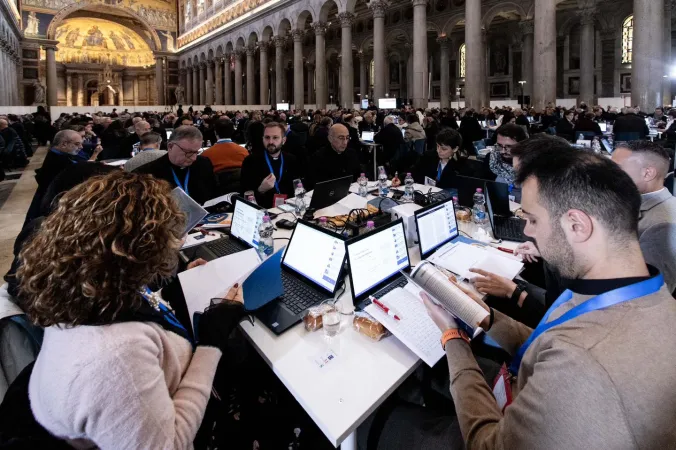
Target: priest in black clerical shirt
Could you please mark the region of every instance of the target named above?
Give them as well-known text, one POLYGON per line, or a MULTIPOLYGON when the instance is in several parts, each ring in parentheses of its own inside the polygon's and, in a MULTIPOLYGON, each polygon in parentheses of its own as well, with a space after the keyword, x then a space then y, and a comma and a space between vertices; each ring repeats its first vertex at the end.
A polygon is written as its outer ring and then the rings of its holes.
POLYGON ((350 137, 348 129, 343 124, 335 124, 329 129, 328 140, 330 145, 320 149, 312 155, 309 166, 308 181, 308 188, 312 189, 317 182, 325 181, 348 176, 352 176, 353 181, 357 180, 361 172, 358 155, 353 148, 348 147, 350 137))
POLYGON ((297 158, 289 153, 281 151, 286 139, 286 127, 282 124, 271 122, 265 125, 263 136, 264 152, 260 154, 253 154, 244 159, 241 171, 241 192, 254 191, 257 202, 264 207, 272 207, 275 194, 285 195, 289 198, 294 197, 294 189, 293 180, 302 177, 301 171, 297 158))
POLYGON ((202 135, 198 128, 191 126, 180 126, 174 131, 168 144, 167 154, 134 170, 135 173, 146 173, 168 182, 174 187, 180 187, 192 198, 201 205, 219 195, 217 183, 210 160, 206 157, 198 156, 198 152, 202 145, 202 135))

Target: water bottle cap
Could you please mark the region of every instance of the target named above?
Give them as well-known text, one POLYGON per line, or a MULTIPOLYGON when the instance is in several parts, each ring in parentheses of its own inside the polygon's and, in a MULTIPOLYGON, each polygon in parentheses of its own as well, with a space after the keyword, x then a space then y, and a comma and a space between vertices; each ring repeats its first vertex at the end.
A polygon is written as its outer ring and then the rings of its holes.
POLYGON ((262 221, 263 223, 267 223, 270 222, 270 218, 267 214, 263 216, 262 221))
POLYGON ((327 218, 325 217, 320 217, 319 220, 319 222, 323 224, 323 223, 327 223, 327 218))
POLYGON ((298 189, 299 188, 303 188, 303 186, 302 182, 299 182, 296 188, 298 189))
POLYGON ((411 176, 411 173, 409 172, 407 172, 407 176, 411 176))
POLYGON ((483 192, 482 188, 477 188, 476 191, 477 193, 481 193, 483 192))
POLYGON ((365 177, 365 173, 361 173, 360 176, 361 177, 365 177))
POLYGON ((367 225, 366 223, 367 228, 374 228, 375 224, 374 226, 374 221, 367 221, 367 225))
POLYGON ((458 197, 457 196, 453 196, 452 199, 454 201, 458 201, 458 197))

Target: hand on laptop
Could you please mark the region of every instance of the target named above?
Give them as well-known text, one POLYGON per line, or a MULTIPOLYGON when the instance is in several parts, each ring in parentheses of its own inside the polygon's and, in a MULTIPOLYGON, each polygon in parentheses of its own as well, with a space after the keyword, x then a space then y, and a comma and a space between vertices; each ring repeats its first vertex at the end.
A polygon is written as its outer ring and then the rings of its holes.
POLYGON ((473 284, 479 292, 498 297, 511 298, 517 286, 513 281, 493 273, 480 269, 471 268, 470 271, 479 275, 472 280, 473 284))
POLYGON ((259 193, 264 193, 274 188, 275 186, 276 179, 275 175, 271 173, 263 180, 261 184, 258 188, 259 193))
POLYGON ((520 254, 525 262, 537 262, 541 255, 538 249, 532 241, 528 241, 518 245, 514 251, 514 256, 519 256, 520 254))

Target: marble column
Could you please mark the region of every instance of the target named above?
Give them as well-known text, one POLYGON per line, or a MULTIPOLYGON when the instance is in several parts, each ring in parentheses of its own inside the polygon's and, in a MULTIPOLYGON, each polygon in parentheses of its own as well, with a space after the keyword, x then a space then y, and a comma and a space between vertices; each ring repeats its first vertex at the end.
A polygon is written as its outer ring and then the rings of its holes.
POLYGON ((235 105, 243 105, 242 93, 243 95, 242 69, 242 58, 244 55, 244 50, 239 49, 234 53, 235 60, 234 75, 235 79, 234 83, 235 87, 235 105))
POLYGON ((440 45, 441 49, 440 67, 441 83, 441 90, 440 108, 450 108, 450 80, 449 59, 450 43, 451 45, 450 39, 446 36, 442 36, 437 39, 437 41, 440 45))
POLYGON ((594 24, 596 11, 592 8, 586 8, 579 11, 581 27, 580 30, 580 86, 579 103, 584 102, 590 106, 594 104, 594 66, 595 44, 595 33, 594 24))
POLYGON ((126 78, 123 74, 120 78, 120 84, 118 90, 118 105, 120 106, 124 106, 124 79, 126 78))
POLYGON ((325 35, 327 24, 324 22, 316 22, 312 24, 315 34, 315 67, 316 103, 317 110, 326 108, 327 100, 326 67, 325 44, 325 35))
POLYGON ((214 60, 208 60, 206 67, 206 75, 205 98, 205 104, 212 105, 214 104, 214 79, 213 75, 214 65, 214 60))
POLYGON ((523 95, 531 95, 533 87, 533 52, 534 24, 533 20, 521 21, 519 25, 523 36, 522 45, 522 65, 521 69, 522 73, 522 80, 526 81, 526 83, 523 87, 523 95))
POLYGON ((206 105, 206 72, 207 66, 206 62, 201 62, 199 68, 199 97, 200 105, 206 105))
POLYGON ((199 83, 200 77, 199 68, 197 65, 193 67, 193 75, 192 79, 193 83, 192 88, 193 95, 191 104, 199 104, 199 91, 200 81, 199 83))
POLYGON ((662 99, 662 105, 673 105, 672 92, 672 80, 670 74, 672 63, 672 53, 671 49, 672 45, 672 7, 673 9, 672 0, 664 0, 664 40, 663 55, 664 73, 662 73, 668 77, 663 78, 662 99))
POLYGON ((481 22, 481 1, 469 1, 465 3, 465 66, 465 107, 477 109, 483 105, 483 101, 482 86, 486 78, 486 74, 483 70, 485 66, 482 61, 485 59, 485 53, 483 48, 481 22))
POLYGON ((246 104, 251 105, 256 104, 255 89, 255 61, 254 63, 255 48, 252 44, 246 48, 246 54, 247 58, 246 65, 246 104))
POLYGON ((269 80, 268 57, 268 42, 259 42, 260 62, 260 96, 259 103, 262 105, 270 105, 269 92, 269 80))
POLYGON ((315 83, 315 76, 314 65, 311 61, 306 64, 307 76, 307 80, 308 102, 310 104, 315 104, 316 101, 314 97, 316 92, 315 83))
POLYGON ((550 102, 555 103, 556 99, 556 29, 556 0, 535 0, 534 11, 534 36, 533 65, 534 69, 533 80, 533 95, 532 104, 538 110, 542 110, 550 102))
POLYGON ((56 45, 47 45, 43 47, 46 52, 47 83, 47 89, 46 98, 48 106, 58 106, 57 79, 57 72, 55 55, 56 49, 56 45))
POLYGON ((398 61, 398 67, 399 93, 398 97, 403 97, 403 90, 404 92, 403 85, 403 72, 404 74, 403 63, 404 65, 400 55, 400 59, 398 61))
POLYGON ((84 81, 84 79, 83 74, 79 73, 77 75, 77 87, 76 100, 77 106, 84 106, 85 102, 84 81))
POLYGON ((337 15, 341 25, 341 52, 342 56, 341 67, 341 103, 344 108, 352 109, 354 102, 354 74, 353 65, 352 42, 352 25, 355 18, 354 14, 348 12, 344 12, 337 15))
POLYGON ((303 109, 304 105, 304 90, 303 67, 302 40, 304 35, 303 30, 295 29, 292 32, 294 51, 294 101, 295 109, 303 109))
POLYGON ((163 58, 159 56, 155 56, 155 83, 156 95, 155 97, 158 105, 165 105, 164 93, 165 94, 164 84, 163 67, 163 58))
POLYGON ((214 103, 219 105, 223 105, 223 65, 222 58, 217 58, 215 61, 215 96, 214 103))
POLYGON ((649 113, 653 111, 655 107, 662 104, 662 86, 664 70, 662 60, 663 56, 664 36, 663 16, 664 12, 664 0, 634 0, 633 46, 632 53, 632 85, 631 100, 633 105, 638 105, 642 111, 649 113))
MULTIPOLYGON (((138 75, 134 77, 133 82, 133 105, 138 107, 139 103, 139 77, 138 75)), ((193 80, 195 80, 195 76, 194 75, 193 80)))
POLYGON ((412 99, 413 91, 413 80, 414 76, 413 63, 413 48, 411 43, 405 43, 405 47, 408 53, 407 64, 407 78, 406 99, 406 103, 409 104, 412 99))
POLYGON ((367 74, 366 63, 368 58, 363 52, 359 52, 358 56, 360 63, 359 71, 360 77, 360 100, 365 99, 368 94, 367 79, 367 74))
POLYGON ((287 40, 283 36, 278 36, 273 39, 275 47, 275 85, 276 103, 281 103, 281 100, 286 99, 285 95, 284 84, 283 85, 284 79, 283 74, 284 70, 283 63, 283 50, 287 40))
POLYGON ((368 5, 372 12, 374 17, 373 32, 374 72, 375 70, 373 101, 377 104, 378 98, 385 98, 386 86, 386 57, 385 34, 385 13, 389 3, 382 0, 372 0, 368 5))
POLYGON ((72 99, 73 95, 72 86, 72 76, 70 73, 66 74, 66 106, 72 106, 72 99))
POLYGON ((232 75, 230 62, 233 55, 227 52, 225 56, 224 67, 224 105, 230 105, 233 103, 232 90, 232 75))
MULTIPOLYGON (((428 81, 427 60, 428 56, 427 41, 427 19, 426 14, 427 0, 413 0, 413 93, 413 108, 426 108, 428 105, 428 95, 426 94, 428 89, 428 81)), ((467 2, 470 3, 478 3, 476 2, 467 2)))
POLYGON ((276 82, 277 74, 273 71, 272 70, 270 75, 271 77, 270 84, 271 98, 270 103, 274 106, 278 102, 278 98, 276 92, 276 82))
POLYGON ((186 100, 187 104, 192 104, 194 103, 193 96, 193 87, 192 89, 193 83, 193 72, 191 67, 186 68, 186 85, 185 89, 186 95, 186 100))
POLYGON ((384 69, 385 75, 385 97, 389 97, 390 93, 390 77, 391 73, 390 68, 390 56, 386 51, 385 58, 385 71, 384 69))

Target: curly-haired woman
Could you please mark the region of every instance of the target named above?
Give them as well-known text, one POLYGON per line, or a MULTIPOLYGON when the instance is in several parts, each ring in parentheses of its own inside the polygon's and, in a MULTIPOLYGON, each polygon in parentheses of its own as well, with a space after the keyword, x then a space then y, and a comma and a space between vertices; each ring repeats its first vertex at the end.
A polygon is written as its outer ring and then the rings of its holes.
POLYGON ((22 265, 19 275, 28 315, 36 324, 46 327, 42 349, 34 366, 29 385, 31 409, 38 422, 54 435, 80 447, 96 446, 103 449, 166 448, 190 448, 202 420, 210 394, 214 375, 229 333, 242 315, 241 303, 230 300, 208 310, 201 318, 196 348, 183 327, 160 297, 147 289, 146 285, 157 278, 171 275, 177 264, 177 252, 181 244, 184 216, 170 194, 170 186, 149 176, 119 171, 93 178, 68 191, 31 241, 21 252, 22 265))

